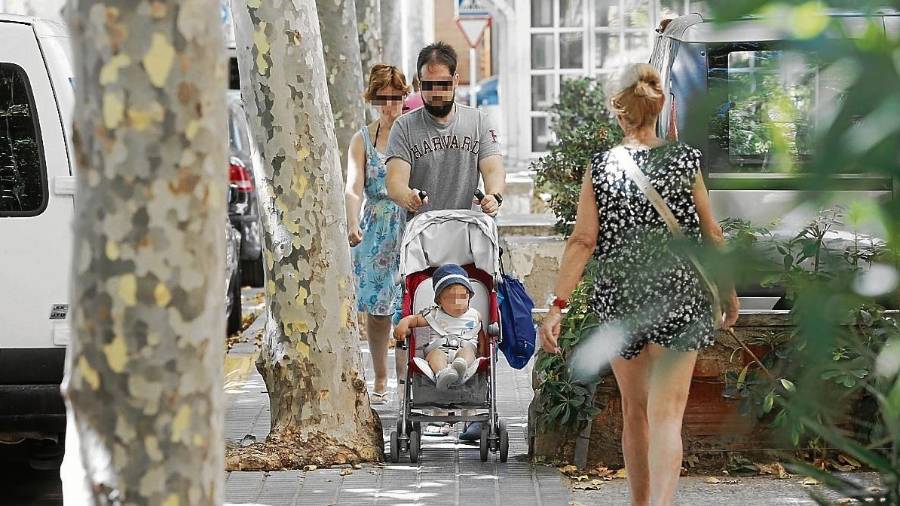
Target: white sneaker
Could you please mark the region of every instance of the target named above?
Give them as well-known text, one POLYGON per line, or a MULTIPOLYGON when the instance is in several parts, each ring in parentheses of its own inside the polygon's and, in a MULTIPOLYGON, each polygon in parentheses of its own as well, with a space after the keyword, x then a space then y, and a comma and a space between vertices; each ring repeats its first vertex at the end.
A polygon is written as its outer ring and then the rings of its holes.
POLYGON ((436 376, 436 389, 445 391, 449 389, 449 387, 455 384, 459 381, 459 375, 454 367, 447 367, 439 372, 436 376))
POLYGON ((456 372, 459 379, 457 380, 461 383, 465 377, 468 368, 468 364, 464 358, 460 357, 453 360, 451 366, 456 372))

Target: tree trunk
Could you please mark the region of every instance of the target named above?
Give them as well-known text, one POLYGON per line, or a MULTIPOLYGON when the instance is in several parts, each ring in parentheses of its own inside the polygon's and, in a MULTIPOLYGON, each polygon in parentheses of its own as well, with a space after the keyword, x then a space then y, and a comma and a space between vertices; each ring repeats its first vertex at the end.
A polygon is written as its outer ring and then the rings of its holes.
POLYGON ((312 0, 286 2, 277 7, 255 1, 245 2, 233 1, 241 75, 248 78, 241 84, 252 132, 264 161, 264 175, 258 183, 263 226, 266 273, 267 321, 263 345, 257 365, 267 385, 271 407, 271 433, 266 442, 229 454, 227 465, 233 469, 272 469, 379 460, 383 450, 380 422, 369 404, 361 366, 343 193, 316 8, 312 0))
MULTIPOLYGON (((404 0, 388 0, 381 3, 381 17, 383 48, 383 63, 395 66, 405 71, 402 55, 403 41, 402 18, 402 11, 404 0)), ((411 76, 406 77, 411 81, 411 76)))
POLYGON ((356 9, 354 0, 316 0, 323 48, 328 89, 334 120, 334 128, 337 139, 342 173, 345 181, 347 166, 347 152, 352 136, 363 126, 365 119, 364 112, 365 104, 362 96, 363 88, 360 48, 357 33, 356 9))
POLYGON ((73 341, 69 348, 66 379, 63 388, 73 426, 67 428, 77 455, 67 455, 67 464, 79 471, 85 496, 65 496, 71 504, 221 504, 223 497, 222 343, 225 336, 224 229, 226 214, 225 64, 218 0, 121 1, 72 0, 68 7, 76 70, 75 154, 78 162, 73 277, 73 341))
MULTIPOLYGON (((383 57, 381 15, 381 0, 356 0, 356 6, 358 34, 363 82, 367 84, 372 67, 377 64, 382 63, 383 57)), ((373 121, 377 118, 377 113, 373 106, 367 105, 366 110, 366 123, 373 121)))

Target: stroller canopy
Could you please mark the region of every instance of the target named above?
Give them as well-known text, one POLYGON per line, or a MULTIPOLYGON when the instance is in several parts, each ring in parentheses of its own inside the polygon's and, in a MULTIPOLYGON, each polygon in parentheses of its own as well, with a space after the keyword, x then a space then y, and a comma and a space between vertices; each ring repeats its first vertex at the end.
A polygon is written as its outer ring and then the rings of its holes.
POLYGON ((494 219, 480 211, 460 210, 428 211, 413 218, 407 225, 402 239, 400 251, 400 275, 404 277, 415 272, 450 263, 461 265, 474 264, 476 268, 488 273, 496 278, 500 275, 500 250, 497 227, 494 219))

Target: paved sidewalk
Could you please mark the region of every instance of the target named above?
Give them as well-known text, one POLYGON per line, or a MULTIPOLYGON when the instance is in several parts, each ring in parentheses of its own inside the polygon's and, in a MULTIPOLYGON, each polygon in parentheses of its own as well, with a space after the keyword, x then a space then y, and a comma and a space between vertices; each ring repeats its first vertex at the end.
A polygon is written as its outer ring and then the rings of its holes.
MULTIPOLYGON (((530 464, 526 457, 526 413, 532 397, 530 366, 522 371, 512 370, 501 357, 498 372, 498 411, 508 424, 510 435, 509 461, 502 465, 494 453, 486 463, 480 462, 478 447, 456 443, 457 428, 447 437, 424 437, 420 464, 410 464, 406 455, 402 463, 364 466, 358 470, 348 466, 310 471, 260 472, 231 472, 226 474, 226 504, 285 505, 506 505, 522 506, 593 505, 628 505, 627 481, 621 480, 605 481, 599 490, 571 492, 567 482, 555 468, 530 464)), ((691 476, 680 479, 676 504, 722 506, 731 505, 754 506, 815 504, 800 477, 781 480, 759 477, 733 479, 720 476, 717 481, 704 476, 691 476)), ((238 442, 246 436, 262 442, 269 431, 269 404, 265 386, 255 367, 256 346, 251 343, 239 343, 232 348, 226 360, 226 405, 225 436, 228 441, 238 442)), ((386 436, 396 424, 397 401, 393 397, 387 404, 375 407, 381 417, 386 436)), ((869 486, 878 485, 875 473, 856 473, 851 476, 869 486)), ((367 368, 368 387, 372 389, 372 372, 366 343, 362 342, 363 358, 367 368)), ((264 324, 261 317, 244 332, 251 339, 264 324)), ((838 499, 821 486, 814 486, 815 491, 833 500, 838 499)), ((391 377, 388 390, 395 391, 397 382, 391 377)), ((262 309, 258 305, 246 308, 251 311, 262 309)))
MULTIPOLYGON (((365 466, 361 469, 341 468, 264 473, 260 472, 229 472, 226 476, 226 503, 231 504, 302 505, 393 505, 406 504, 439 505, 567 505, 572 501, 570 490, 554 467, 531 465, 527 460, 526 426, 528 405, 532 397, 530 382, 530 367, 520 371, 512 370, 501 357, 498 372, 498 411, 508 424, 510 435, 510 450, 508 462, 502 465, 494 453, 485 464, 480 461, 478 447, 456 443, 458 427, 447 437, 424 437, 420 463, 410 464, 407 456, 402 457, 403 463, 365 466)), ((227 440, 237 442, 249 434, 261 442, 269 432, 269 405, 264 382, 253 366, 245 371, 241 365, 252 362, 256 349, 252 343, 239 343, 229 353, 231 376, 227 382, 225 432, 227 440)), ((388 428, 396 425, 397 401, 394 395, 388 403, 375 407, 381 417, 387 438, 388 428)), ((363 341, 363 358, 367 367, 366 376, 371 390, 373 376, 367 346, 363 341)), ((263 325, 258 320, 244 333, 251 336, 263 325)), ((397 382, 391 377, 388 389, 395 391, 397 382)))

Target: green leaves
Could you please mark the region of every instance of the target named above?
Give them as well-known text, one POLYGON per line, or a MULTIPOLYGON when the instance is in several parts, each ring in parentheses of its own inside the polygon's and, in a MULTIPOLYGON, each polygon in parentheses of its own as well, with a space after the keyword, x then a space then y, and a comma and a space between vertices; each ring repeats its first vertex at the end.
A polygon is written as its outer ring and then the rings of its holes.
POLYGON ((621 139, 621 131, 611 118, 606 108, 606 102, 599 82, 591 78, 565 79, 561 86, 559 102, 550 109, 552 119, 551 128, 558 142, 549 146, 549 153, 531 164, 531 169, 535 171, 535 184, 538 191, 550 194, 549 207, 557 218, 557 230, 565 236, 569 235, 575 218, 581 183, 585 169, 593 154, 609 149, 621 139))

